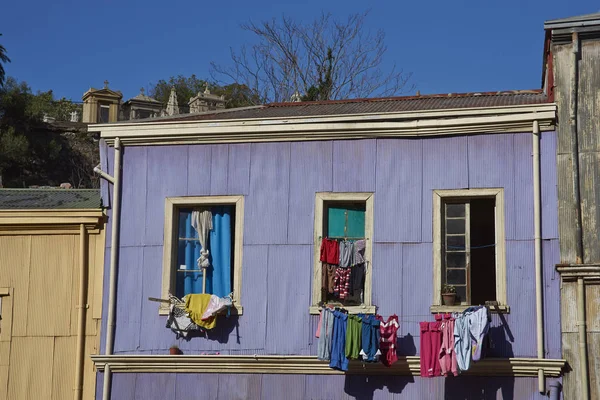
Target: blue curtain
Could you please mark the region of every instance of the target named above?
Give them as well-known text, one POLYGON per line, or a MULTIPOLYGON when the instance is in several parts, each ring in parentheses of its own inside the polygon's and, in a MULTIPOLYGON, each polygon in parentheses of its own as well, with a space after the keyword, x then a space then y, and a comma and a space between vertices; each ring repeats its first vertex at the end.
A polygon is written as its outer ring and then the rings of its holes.
MULTIPOLYGON (((185 265, 186 270, 198 270, 197 259, 199 258, 201 247, 199 242, 197 233, 191 224, 191 210, 181 210, 179 216, 179 221, 178 260, 177 269, 182 270, 181 265, 185 265)), ((202 293, 202 272, 177 272, 176 287, 176 296, 181 297, 191 293, 202 293)))
POLYGON ((232 291, 231 282, 231 267, 232 233, 231 228, 232 206, 219 206, 212 208, 213 220, 212 218, 213 229, 210 233, 209 244, 210 242, 210 260, 211 266, 207 272, 206 287, 207 292, 221 297, 227 296, 232 291))

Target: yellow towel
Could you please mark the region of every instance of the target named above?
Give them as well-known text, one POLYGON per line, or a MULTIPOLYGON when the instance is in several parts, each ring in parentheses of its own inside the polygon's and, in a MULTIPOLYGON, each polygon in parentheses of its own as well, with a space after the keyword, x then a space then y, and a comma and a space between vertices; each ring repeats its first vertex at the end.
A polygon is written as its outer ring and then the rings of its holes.
POLYGON ((202 316, 208 305, 210 300, 211 296, 210 294, 190 294, 185 297, 185 308, 187 313, 188 311, 191 320, 199 326, 208 330, 213 329, 216 325, 216 315, 206 320, 202 320, 202 316))

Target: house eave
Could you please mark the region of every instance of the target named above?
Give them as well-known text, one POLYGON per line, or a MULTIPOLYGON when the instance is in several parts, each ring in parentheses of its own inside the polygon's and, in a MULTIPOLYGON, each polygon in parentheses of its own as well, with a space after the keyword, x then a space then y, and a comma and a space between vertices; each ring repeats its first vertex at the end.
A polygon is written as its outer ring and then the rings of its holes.
POLYGON ((226 143, 322 140, 345 139, 361 139, 383 137, 409 137, 487 133, 532 132, 532 121, 538 121, 542 132, 554 130, 556 114, 556 104, 552 103, 542 104, 480 108, 432 110, 412 112, 400 112, 369 114, 331 115, 312 117, 269 118, 259 119, 182 121, 108 124, 89 126, 89 132, 100 132, 102 138, 111 144, 117 136, 124 145, 146 145, 200 143, 205 144, 226 143))

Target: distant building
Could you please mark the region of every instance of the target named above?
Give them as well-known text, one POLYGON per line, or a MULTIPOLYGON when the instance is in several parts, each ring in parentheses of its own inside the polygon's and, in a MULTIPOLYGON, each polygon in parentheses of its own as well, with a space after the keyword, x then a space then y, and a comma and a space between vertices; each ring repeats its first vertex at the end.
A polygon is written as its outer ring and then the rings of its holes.
POLYGON ((122 109, 123 113, 123 120, 130 120, 151 118, 160 116, 163 108, 163 104, 157 100, 144 94, 144 90, 142 87, 139 94, 123 103, 122 109))
POLYGON ((194 113, 210 111, 221 109, 225 109, 225 97, 211 94, 207 86, 204 92, 199 92, 197 96, 191 98, 189 102, 190 113, 194 113))
POLYGON ((82 98, 83 102, 83 117, 82 122, 87 123, 100 123, 117 122, 121 105, 121 101, 123 96, 120 91, 113 91, 108 88, 108 81, 104 81, 104 88, 100 89, 91 88, 85 92, 82 98))

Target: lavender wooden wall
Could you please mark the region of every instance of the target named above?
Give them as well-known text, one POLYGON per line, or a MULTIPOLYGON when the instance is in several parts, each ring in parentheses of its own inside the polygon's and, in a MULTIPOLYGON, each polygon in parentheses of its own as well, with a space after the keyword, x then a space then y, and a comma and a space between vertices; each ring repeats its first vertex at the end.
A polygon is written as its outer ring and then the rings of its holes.
MULTIPOLYGON (((179 400, 206 399, 204 400, 271 399, 303 400, 308 399, 316 400, 359 399, 365 400, 404 399, 484 399, 522 400, 548 399, 537 392, 537 378, 510 378, 473 377, 439 378, 368 376, 283 375, 257 374, 249 375, 219 374, 157 373, 153 374, 132 373, 113 375, 112 400, 164 399, 179 400)), ((100 374, 97 384, 96 398, 101 398, 102 388, 102 374, 100 374)))
MULTIPOLYGON (((175 341, 174 334, 165 328, 165 317, 158 316, 158 305, 146 299, 160 296, 165 196, 182 196, 241 194, 246 196, 242 296, 244 314, 238 318, 220 319, 216 330, 209 339, 197 338, 178 344, 188 354, 205 352, 227 354, 285 354, 308 355, 317 353, 314 335, 317 319, 308 315, 311 289, 314 194, 318 191, 375 191, 374 249, 373 254, 373 299, 384 316, 395 313, 400 316, 400 353, 408 355, 418 354, 419 344, 418 321, 431 319, 429 312, 432 296, 432 189, 503 187, 505 191, 507 282, 510 314, 504 316, 505 323, 495 314, 492 325, 492 356, 535 356, 535 290, 533 224, 532 139, 530 134, 502 134, 418 139, 381 139, 315 142, 126 147, 123 156, 123 192, 118 284, 115 353, 164 354, 175 341)), ((553 268, 559 259, 556 188, 556 134, 551 132, 542 134, 543 249, 546 350, 548 357, 560 358, 559 299, 559 280, 553 268)), ((113 148, 102 148, 104 169, 112 173, 113 148)), ((106 305, 110 236, 110 225, 107 240, 105 292, 106 305)))

